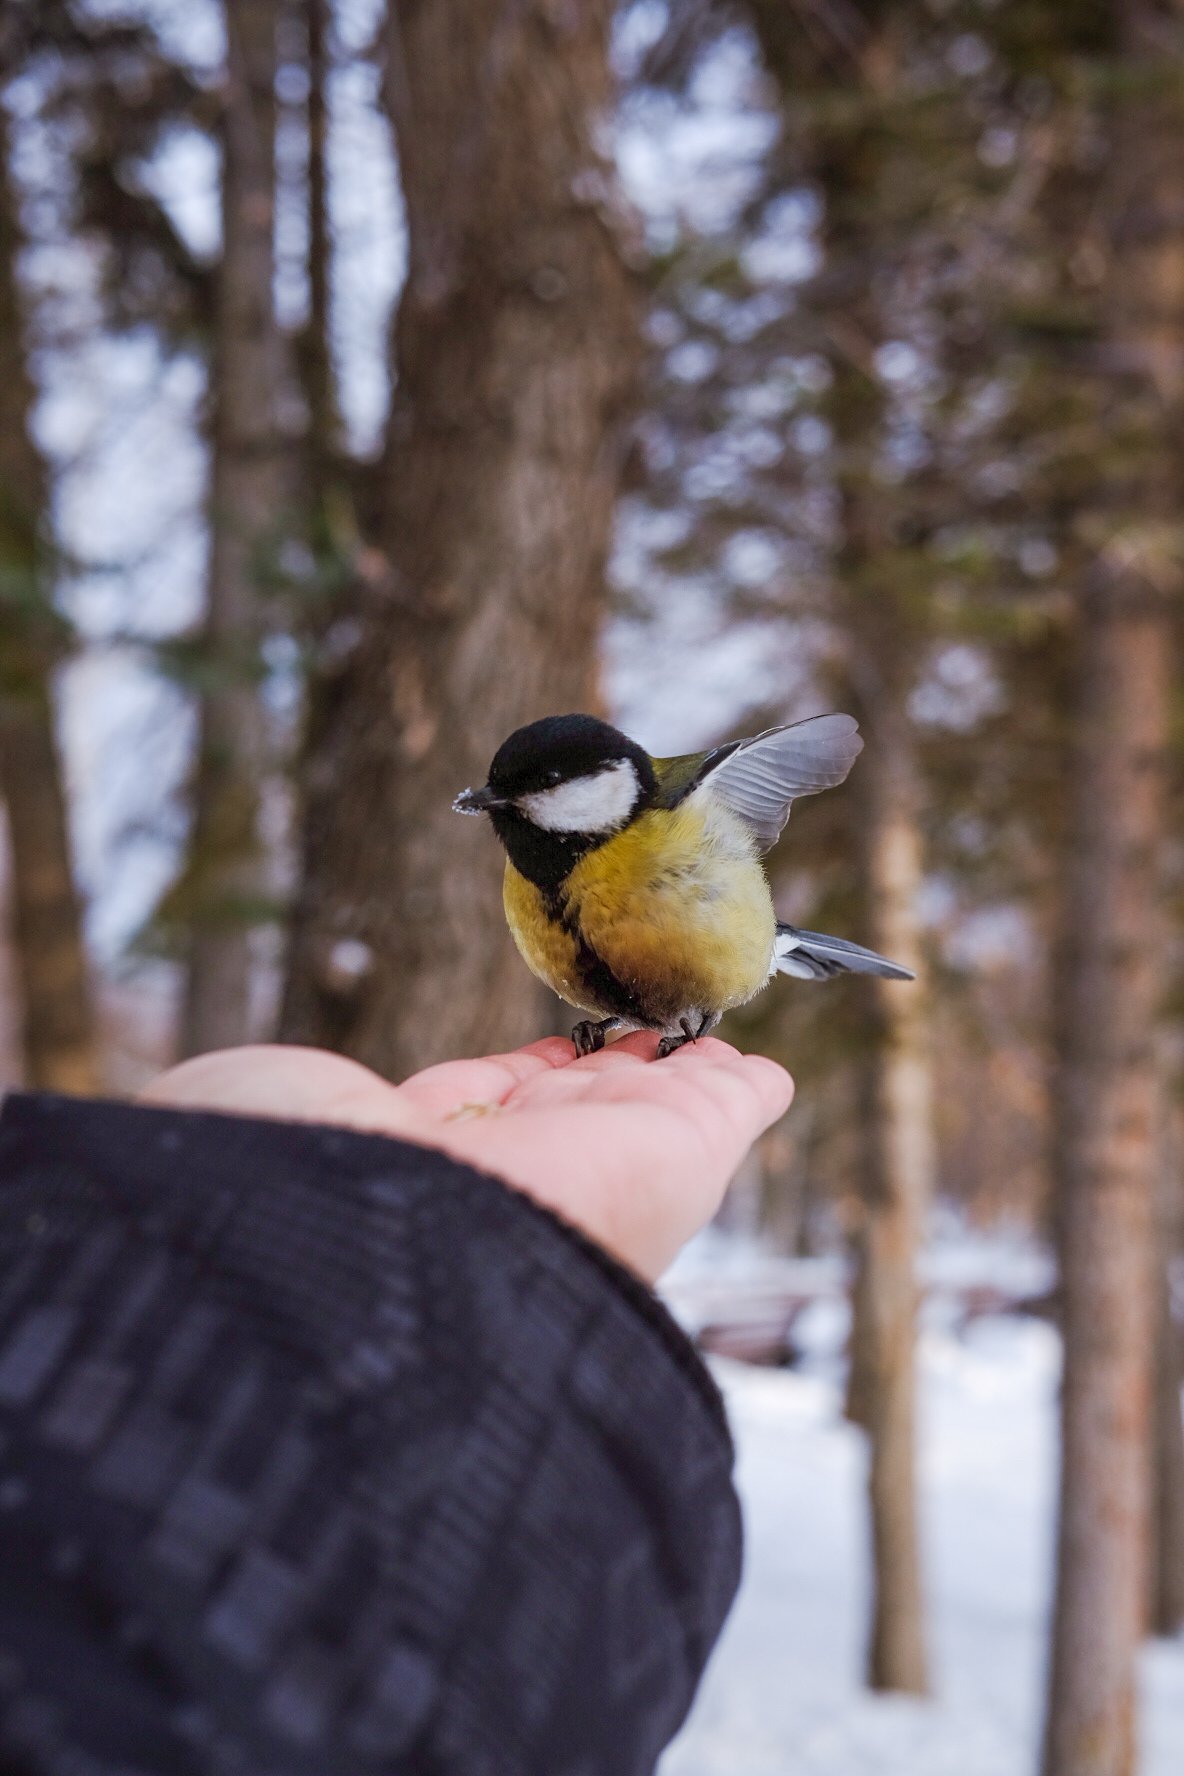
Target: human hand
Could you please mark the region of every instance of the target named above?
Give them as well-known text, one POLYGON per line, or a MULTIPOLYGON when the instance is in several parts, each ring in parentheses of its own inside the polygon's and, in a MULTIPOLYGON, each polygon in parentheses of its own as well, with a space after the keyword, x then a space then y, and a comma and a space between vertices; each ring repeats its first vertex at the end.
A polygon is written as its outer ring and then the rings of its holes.
POLYGON ((657 1037, 637 1033, 577 1061, 568 1040, 552 1037, 511 1053, 434 1065, 396 1087, 354 1062, 327 1051, 264 1044, 206 1054, 168 1070, 140 1094, 145 1103, 346 1126, 435 1147, 498 1177, 550 1208, 649 1280, 655 1280, 681 1247, 716 1212, 729 1181, 754 1139, 788 1108, 794 1089, 788 1073, 767 1058, 742 1055, 721 1040, 706 1038, 653 1065, 657 1037))

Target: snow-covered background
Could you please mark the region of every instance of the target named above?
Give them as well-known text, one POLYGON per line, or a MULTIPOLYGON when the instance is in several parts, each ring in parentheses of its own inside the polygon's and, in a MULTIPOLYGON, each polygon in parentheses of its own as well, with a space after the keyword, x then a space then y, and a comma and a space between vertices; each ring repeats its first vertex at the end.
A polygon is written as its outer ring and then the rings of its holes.
MULTIPOLYGON (((931 1288, 920 1347, 920 1479, 933 1692, 929 1701, 873 1696, 861 1684, 869 1596, 864 1437, 842 1417, 845 1309, 826 1289, 794 1332, 803 1356, 795 1369, 757 1368, 713 1358, 735 1433, 747 1531, 744 1585, 689 1721, 661 1763, 661 1776, 1034 1776, 1038 1755, 1053 1559, 1059 1338, 1047 1323, 1019 1314, 982 1316, 963 1324, 954 1309, 953 1282, 1014 1283, 1019 1294, 1038 1283, 1047 1260, 1019 1243, 962 1241, 930 1251, 931 1288)), ((1184 1642, 1158 1642, 1144 1653, 1142 1776, 1180 1776, 1184 1768, 1184 1642)), ((685 1315, 697 1281, 685 1266, 671 1278, 672 1305, 685 1315)), ((751 1257, 732 1260, 737 1281, 751 1257)))

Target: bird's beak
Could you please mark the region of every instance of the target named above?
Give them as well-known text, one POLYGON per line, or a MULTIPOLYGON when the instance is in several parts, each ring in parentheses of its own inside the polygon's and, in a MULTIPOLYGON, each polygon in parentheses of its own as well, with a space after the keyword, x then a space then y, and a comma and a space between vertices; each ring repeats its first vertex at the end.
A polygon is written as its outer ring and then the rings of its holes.
POLYGON ((457 796, 452 805, 453 810, 459 813, 476 815, 506 805, 505 798, 499 797, 487 785, 477 789, 466 789, 457 796))

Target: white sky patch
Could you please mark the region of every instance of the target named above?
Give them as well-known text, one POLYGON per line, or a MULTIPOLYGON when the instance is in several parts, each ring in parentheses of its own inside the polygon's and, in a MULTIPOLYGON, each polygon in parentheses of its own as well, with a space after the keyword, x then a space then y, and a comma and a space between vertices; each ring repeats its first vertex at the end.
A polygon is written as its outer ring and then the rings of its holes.
POLYGON ((910 713, 916 721, 967 733, 989 716, 999 713, 1004 706, 1004 693, 985 650, 968 643, 948 644, 938 649, 927 673, 908 700, 910 713))
POLYGON ((882 378, 893 385, 904 386, 916 379, 923 369, 922 359, 914 347, 905 342, 889 341, 875 351, 875 366, 882 378))
POLYGON ((741 262, 748 276, 756 282, 765 283, 797 284, 814 275, 819 268, 821 257, 817 234, 820 218, 820 207, 815 193, 805 188, 778 196, 766 206, 758 232, 742 250, 741 262))
POLYGON ((833 439, 832 429, 826 421, 814 415, 805 415, 794 423, 791 429, 795 449, 802 455, 808 457, 822 457, 829 449, 833 439))
POLYGON ((776 578, 786 557, 786 545, 784 539, 772 531, 749 529, 740 531, 728 539, 721 552, 721 564, 729 578, 737 584, 750 589, 765 587, 776 578))
POLYGON ((962 913, 946 937, 945 952, 951 965, 971 970, 1004 965, 1038 967, 1040 943, 1028 910, 1011 904, 962 913))
POLYGON ((634 0, 618 10, 613 23, 612 57, 622 83, 636 77, 645 56, 661 38, 669 23, 669 7, 665 0, 634 0))
POLYGON ((667 360, 668 372, 678 380, 692 384, 702 382, 715 370, 719 359, 719 350, 711 341, 695 339, 680 344, 671 351, 667 360))
POLYGON ((728 426, 727 434, 737 457, 752 468, 767 469, 782 458, 785 448, 784 441, 779 432, 770 427, 756 425, 741 429, 728 426))
POLYGON ((221 249, 220 173, 218 152, 210 138, 195 127, 179 124, 168 131, 151 163, 144 170, 145 185, 166 208, 173 223, 194 255, 212 261, 221 249))
POLYGON ((196 359, 181 356, 165 360, 149 334, 122 340, 96 340, 82 361, 70 360, 49 376, 41 409, 44 429, 62 466, 56 486, 58 521, 65 547, 82 568, 65 589, 64 602, 86 636, 98 640, 129 632, 154 637, 173 633, 195 620, 200 611, 206 547, 201 511, 206 475, 205 449, 195 425, 206 379, 196 359))
POLYGON ((721 234, 734 226, 745 203, 756 193, 764 158, 779 134, 779 122, 773 110, 757 102, 759 76, 748 37, 739 31, 729 33, 704 57, 685 97, 653 92, 635 94, 624 106, 617 124, 615 144, 617 164, 627 197, 640 209, 653 245, 672 244, 684 226, 701 235, 721 234))
POLYGON ((148 915, 173 876, 182 829, 175 795, 188 769, 196 730, 188 700, 133 652, 123 649, 86 654, 67 668, 60 683, 59 710, 78 873, 89 906, 88 935, 101 962, 112 964, 148 915))
MULTIPOLYGON (((403 203, 389 129, 379 109, 378 70, 356 63, 334 69, 329 88, 330 128, 329 147, 330 208, 335 246, 331 324, 333 354, 341 409, 352 447, 364 453, 378 449, 390 399, 386 365, 390 317, 406 276, 406 233, 403 203)), ((360 35, 367 7, 356 4, 350 10, 360 35)))
POLYGON ((804 694, 809 678, 809 653, 800 631, 790 638, 784 624, 758 621, 721 625, 716 600, 704 601, 677 620, 663 622, 660 634, 660 663, 655 658, 653 628, 634 620, 620 619, 610 624, 602 645, 606 676, 613 690, 615 718, 623 730, 657 756, 667 756, 714 744, 752 709, 773 710, 791 720, 796 698, 804 694))
POLYGON ((88 9, 94 13, 103 13, 116 19, 130 15, 144 19, 155 32, 170 55, 187 61, 198 71, 210 75, 218 73, 225 53, 225 40, 221 5, 212 0, 185 0, 182 5, 173 0, 140 0, 139 4, 128 4, 126 0, 88 0, 88 9))
POLYGON ((61 727, 80 880, 88 905, 88 934, 100 959, 110 964, 144 922, 173 873, 180 838, 179 797, 189 766, 195 729, 188 699, 159 673, 149 651, 125 638, 161 639, 186 629, 200 614, 208 544, 201 511, 206 469, 204 449, 194 423, 205 379, 194 359, 164 360, 146 335, 133 340, 96 340, 81 359, 72 355, 49 380, 42 410, 48 435, 75 448, 57 453, 62 467, 54 489, 64 546, 84 565, 62 587, 62 602, 92 646, 63 674, 60 686, 61 727))

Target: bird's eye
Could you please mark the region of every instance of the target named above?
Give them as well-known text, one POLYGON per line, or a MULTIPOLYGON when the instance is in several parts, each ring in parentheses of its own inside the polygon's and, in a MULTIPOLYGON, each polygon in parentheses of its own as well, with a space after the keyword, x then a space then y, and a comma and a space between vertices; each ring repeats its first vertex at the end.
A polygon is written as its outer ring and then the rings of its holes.
POLYGON ((557 784, 561 781, 562 773, 557 770, 551 770, 546 773, 544 779, 545 786, 552 786, 557 784))

